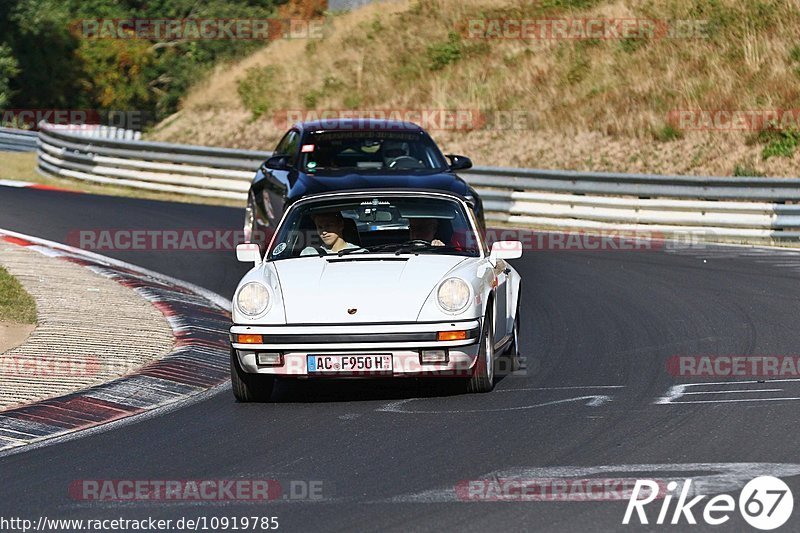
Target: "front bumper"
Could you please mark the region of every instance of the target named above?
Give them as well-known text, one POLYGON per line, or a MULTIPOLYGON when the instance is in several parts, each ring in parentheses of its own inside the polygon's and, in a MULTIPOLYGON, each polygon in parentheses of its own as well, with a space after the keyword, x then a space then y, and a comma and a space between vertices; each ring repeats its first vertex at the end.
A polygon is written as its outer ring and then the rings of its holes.
POLYGON ((269 374, 291 377, 318 377, 323 375, 308 372, 308 355, 350 355, 371 354, 390 355, 392 359, 392 370, 381 372, 337 372, 323 377, 396 377, 408 376, 469 377, 477 358, 480 341, 481 319, 462 321, 404 324, 308 325, 286 326, 251 326, 235 325, 231 327, 231 343, 236 352, 242 369, 249 373, 269 374), (447 361, 439 363, 423 363, 421 357, 422 350, 447 350, 447 361), (259 365, 256 358, 259 353, 281 354, 281 365, 259 365), (437 340, 438 332, 467 331, 466 338, 462 340, 437 340), (263 344, 245 344, 237 342, 238 335, 263 335, 263 344))

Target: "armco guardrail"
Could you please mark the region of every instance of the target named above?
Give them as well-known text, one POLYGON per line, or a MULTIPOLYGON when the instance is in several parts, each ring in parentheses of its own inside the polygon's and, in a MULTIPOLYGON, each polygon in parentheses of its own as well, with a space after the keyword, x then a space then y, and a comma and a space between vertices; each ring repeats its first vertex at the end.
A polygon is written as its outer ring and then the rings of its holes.
POLYGON ((660 175, 622 174, 479 167, 468 171, 467 179, 482 194, 488 220, 547 229, 646 231, 668 235, 692 233, 701 239, 759 241, 792 241, 800 238, 800 178, 674 176, 660 175))
POLYGON ((199 196, 232 199, 245 199, 255 169, 269 156, 270 152, 261 152, 117 139, 93 138, 84 132, 69 131, 42 124, 39 135, 38 167, 41 171, 52 175, 94 182, 199 196))
MULTIPOLYGON (((477 167, 462 173, 482 196, 488 221, 544 229, 644 231, 668 236, 692 234, 701 239, 753 241, 800 240, 800 178, 674 176, 577 172, 491 167, 477 167)), ((92 138, 80 132, 59 130, 42 124, 39 136, 39 169, 48 174, 97 182, 210 197, 244 199, 255 170, 272 153, 130 140, 92 138)))
POLYGON ((37 136, 36 132, 0 127, 0 151, 17 152, 34 152, 37 148, 37 136))

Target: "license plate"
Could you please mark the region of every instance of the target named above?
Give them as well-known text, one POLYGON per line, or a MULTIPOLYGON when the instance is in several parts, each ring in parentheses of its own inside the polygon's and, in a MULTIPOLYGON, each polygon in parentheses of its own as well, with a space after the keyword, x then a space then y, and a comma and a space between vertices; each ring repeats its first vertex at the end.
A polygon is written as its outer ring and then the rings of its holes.
POLYGON ((392 369, 392 356, 387 354, 361 354, 359 355, 309 355, 307 361, 308 373, 373 373, 390 372, 392 369))

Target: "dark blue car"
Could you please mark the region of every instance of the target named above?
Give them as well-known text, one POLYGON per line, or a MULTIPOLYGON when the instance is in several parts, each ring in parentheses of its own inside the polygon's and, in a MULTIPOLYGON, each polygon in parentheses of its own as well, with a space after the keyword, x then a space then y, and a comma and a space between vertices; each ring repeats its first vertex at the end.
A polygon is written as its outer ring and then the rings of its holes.
POLYGON ((455 171, 469 169, 473 165, 467 157, 455 155, 444 156, 430 136, 419 126, 406 122, 365 119, 339 119, 296 123, 282 138, 271 157, 261 165, 252 182, 249 193, 244 227, 246 240, 259 243, 263 248, 287 207, 296 200, 306 195, 327 191, 388 188, 406 188, 440 190, 455 193, 465 198, 472 207, 481 227, 485 225, 481 200, 474 189, 457 175, 455 171))

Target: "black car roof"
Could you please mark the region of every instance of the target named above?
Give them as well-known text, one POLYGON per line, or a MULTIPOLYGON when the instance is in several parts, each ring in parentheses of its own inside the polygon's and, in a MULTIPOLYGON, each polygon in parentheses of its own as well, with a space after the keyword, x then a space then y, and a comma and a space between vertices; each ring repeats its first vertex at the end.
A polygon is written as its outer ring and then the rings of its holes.
POLYGON ((401 196, 405 195, 412 196, 437 195, 444 196, 466 202, 470 201, 461 194, 452 191, 419 187, 409 188, 385 187, 380 187, 376 188, 371 188, 332 190, 321 192, 316 192, 305 195, 298 200, 308 200, 331 195, 337 195, 359 197, 396 195, 401 196))
POLYGON ((424 130, 419 125, 409 122, 394 120, 389 120, 365 118, 345 118, 343 119, 333 118, 295 123, 294 127, 303 132, 307 133, 317 131, 386 131, 423 132, 424 130))
POLYGON ((469 187, 466 182, 452 172, 443 172, 432 171, 419 174, 366 174, 352 173, 328 175, 319 175, 302 173, 289 194, 289 199, 294 200, 305 195, 325 192, 372 189, 392 189, 401 190, 422 189, 451 192, 463 196, 470 194, 469 187))

